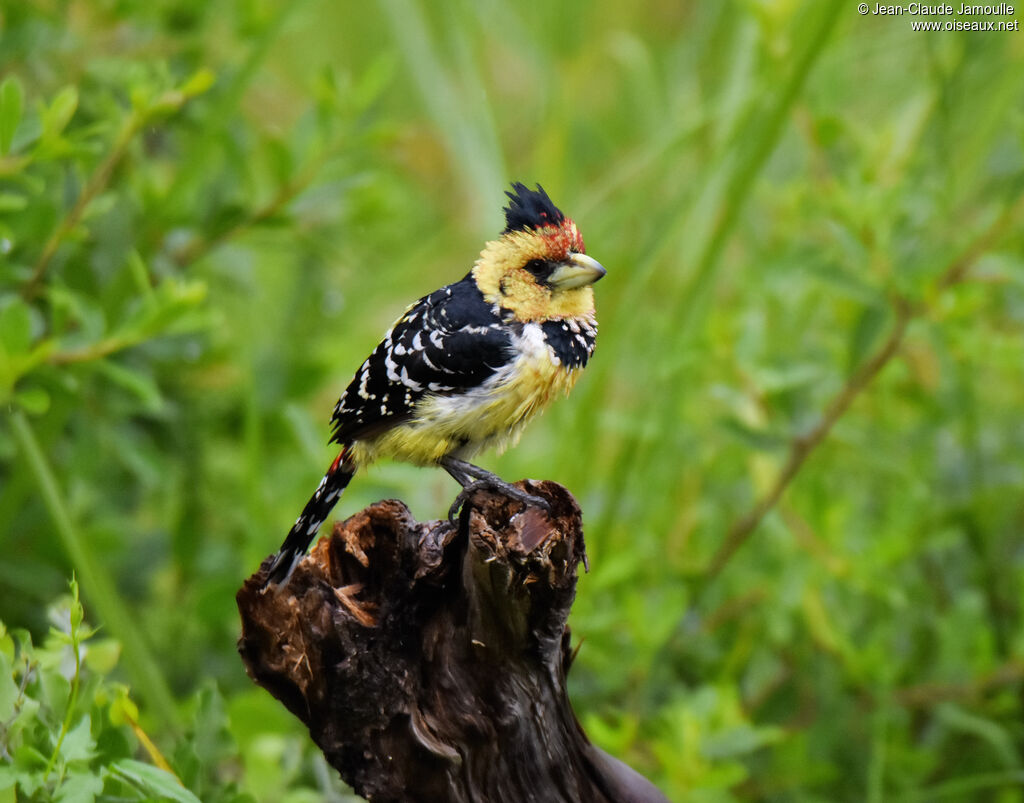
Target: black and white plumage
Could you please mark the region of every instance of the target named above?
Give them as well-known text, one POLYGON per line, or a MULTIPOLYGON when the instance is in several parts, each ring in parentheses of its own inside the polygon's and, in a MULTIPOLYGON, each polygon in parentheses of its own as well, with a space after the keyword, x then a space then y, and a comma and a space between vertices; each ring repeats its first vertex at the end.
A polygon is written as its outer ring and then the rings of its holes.
POLYGON ((512 358, 511 332, 487 303, 471 278, 467 277, 458 282, 440 289, 421 299, 400 318, 361 366, 335 406, 332 422, 332 441, 343 445, 360 438, 377 427, 397 423, 411 415, 417 403, 427 394, 455 394, 481 384, 512 358))
POLYGON ((271 567, 268 582, 284 583, 356 471, 383 456, 422 465, 441 464, 464 486, 480 478, 522 497, 526 495, 464 460, 484 448, 505 446, 516 439, 525 423, 557 394, 569 391, 593 353, 597 329, 591 287, 606 271, 587 255, 575 224, 558 210, 540 187, 535 191, 515 183, 506 211, 506 228, 498 239, 488 243, 469 275, 418 300, 398 320, 356 372, 334 409, 331 441, 341 445, 341 451, 289 533, 271 567))

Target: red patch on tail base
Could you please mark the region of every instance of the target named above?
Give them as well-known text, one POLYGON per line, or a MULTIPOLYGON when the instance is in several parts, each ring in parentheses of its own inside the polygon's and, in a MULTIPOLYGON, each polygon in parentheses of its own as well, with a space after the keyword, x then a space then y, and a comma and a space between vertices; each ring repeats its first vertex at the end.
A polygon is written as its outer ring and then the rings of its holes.
POLYGON ((347 451, 347 448, 341 450, 341 451, 335 459, 328 470, 328 475, 332 474, 336 472, 343 461, 347 451))

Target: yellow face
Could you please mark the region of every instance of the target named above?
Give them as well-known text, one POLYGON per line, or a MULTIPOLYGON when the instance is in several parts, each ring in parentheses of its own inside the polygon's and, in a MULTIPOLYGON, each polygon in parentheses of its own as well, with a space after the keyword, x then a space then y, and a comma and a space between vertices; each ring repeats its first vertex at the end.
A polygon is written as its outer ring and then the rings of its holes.
POLYGON ((512 312, 516 319, 523 322, 536 322, 588 316, 594 313, 592 284, 605 274, 604 269, 593 259, 585 255, 582 240, 574 223, 567 219, 559 225, 532 229, 508 231, 498 239, 487 243, 473 269, 473 275, 486 300, 512 312))

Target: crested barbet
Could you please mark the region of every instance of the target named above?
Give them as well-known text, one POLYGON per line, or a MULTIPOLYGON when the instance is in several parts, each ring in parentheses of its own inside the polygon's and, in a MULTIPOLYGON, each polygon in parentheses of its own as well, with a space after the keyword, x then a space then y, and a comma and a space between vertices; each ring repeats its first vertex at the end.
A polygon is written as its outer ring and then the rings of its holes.
POLYGON ((498 489, 525 503, 546 504, 465 460, 489 446, 501 450, 517 440, 525 424, 557 395, 570 391, 593 353, 597 329, 592 284, 605 275, 605 269, 585 252, 584 243, 575 223, 558 209, 538 184, 536 191, 515 182, 505 212, 506 227, 498 238, 487 243, 471 270, 463 279, 433 292, 410 306, 360 367, 334 408, 331 440, 342 448, 286 537, 269 570, 267 583, 285 583, 356 471, 383 457, 424 465, 440 464, 463 486, 450 517, 472 489, 484 486, 498 489))

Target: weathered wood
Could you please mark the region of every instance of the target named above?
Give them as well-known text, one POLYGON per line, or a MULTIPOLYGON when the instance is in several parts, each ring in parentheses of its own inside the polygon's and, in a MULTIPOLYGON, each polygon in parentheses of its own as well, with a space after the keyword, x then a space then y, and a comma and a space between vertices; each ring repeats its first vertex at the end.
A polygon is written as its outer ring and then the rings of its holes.
POLYGON ((457 528, 446 522, 417 523, 403 503, 393 500, 376 503, 338 525, 297 568, 285 590, 262 590, 269 559, 237 594, 244 629, 238 647, 250 675, 307 725, 313 739, 348 784, 369 800, 442 802, 605 801, 666 802, 664 796, 640 775, 591 744, 572 713, 564 682, 572 657, 566 623, 575 592, 578 565, 585 557, 580 511, 573 497, 558 484, 525 482, 523 488, 550 501, 551 513, 481 490, 464 509, 457 528))

